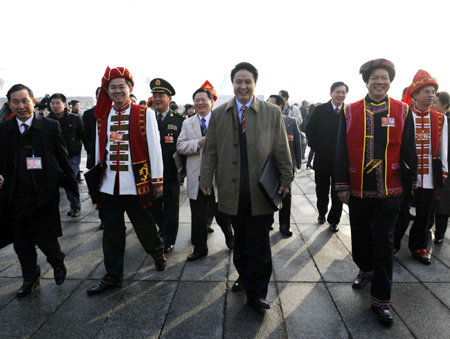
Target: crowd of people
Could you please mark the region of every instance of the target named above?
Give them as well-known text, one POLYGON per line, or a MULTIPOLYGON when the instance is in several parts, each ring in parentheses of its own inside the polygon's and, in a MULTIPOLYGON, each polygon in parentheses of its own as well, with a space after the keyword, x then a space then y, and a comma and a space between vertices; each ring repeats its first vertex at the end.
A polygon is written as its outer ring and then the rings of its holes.
POLYGON ((435 244, 443 244, 450 208, 450 188, 447 182, 448 162, 449 94, 438 90, 438 81, 425 71, 419 70, 399 101, 386 95, 396 74, 394 63, 385 59, 375 59, 361 66, 360 73, 368 90, 366 97, 354 103, 344 104, 349 88, 342 80, 331 84, 329 102, 314 105, 304 100, 301 106, 289 104, 289 91, 281 90, 264 101, 254 95, 259 71, 249 62, 238 63, 230 73, 235 96, 226 103, 216 108, 217 94, 212 84, 207 81, 192 94, 193 104, 185 104, 183 115, 172 97, 177 93, 168 81, 157 77, 150 82, 152 97, 138 102, 132 93, 134 82, 130 71, 125 67, 107 68, 96 92, 97 105, 80 115, 80 102, 69 102, 61 92, 48 97, 50 113, 35 112, 36 101, 31 89, 21 84, 13 85, 7 93, 9 116, 0 126, 0 248, 12 243, 22 268, 23 284, 16 297, 26 297, 38 286, 41 273, 37 261, 36 245, 40 248, 53 268, 56 285, 64 282, 67 271, 58 239, 62 234, 59 207, 59 186, 65 189, 70 205, 67 215, 76 218, 80 216, 81 203, 77 181, 83 144, 88 155, 86 176, 92 200, 96 203, 103 232, 104 276, 97 284, 87 290, 88 295, 96 295, 122 286, 126 231, 124 217, 126 212, 142 246, 154 260, 156 270, 163 271, 166 266, 166 255, 174 249, 178 235, 180 186, 186 178, 191 215, 191 239, 193 250, 186 260, 195 261, 208 255, 207 235, 214 217, 223 232, 226 245, 233 253, 233 261, 239 275, 232 287, 233 292, 245 291, 248 303, 258 311, 271 308, 266 299, 272 266, 269 232, 274 222, 274 212, 279 209, 279 229, 283 236, 290 237, 291 184, 302 163, 315 171, 318 224, 328 223, 331 232, 338 232, 344 203, 349 207, 353 259, 359 271, 351 287, 361 290, 371 282, 371 307, 380 322, 390 324, 393 320, 390 312, 393 258, 412 219, 408 245, 412 255, 418 262, 428 265, 431 261, 427 248, 431 226, 435 225, 435 244), (272 161, 279 171, 277 192, 282 203, 277 207, 260 186, 261 172, 272 161), (415 206, 415 217, 410 212, 410 206, 415 206), (310 150, 307 160, 305 151, 308 145, 310 150))

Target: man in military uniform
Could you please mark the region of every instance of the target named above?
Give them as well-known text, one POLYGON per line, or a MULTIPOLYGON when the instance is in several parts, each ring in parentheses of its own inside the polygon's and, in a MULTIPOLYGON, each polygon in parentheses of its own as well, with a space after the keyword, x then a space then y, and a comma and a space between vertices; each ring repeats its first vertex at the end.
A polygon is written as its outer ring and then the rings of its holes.
POLYGON ((179 205, 180 183, 178 180, 177 169, 173 155, 176 151, 176 143, 181 131, 182 125, 185 118, 182 115, 171 110, 169 106, 175 91, 171 84, 165 80, 160 78, 155 78, 150 82, 150 86, 153 97, 153 107, 156 113, 160 135, 160 139, 162 151, 164 168, 164 173, 163 198, 155 201, 152 207, 152 212, 159 227, 164 241, 165 253, 169 253, 173 248, 177 238, 179 219, 179 205))

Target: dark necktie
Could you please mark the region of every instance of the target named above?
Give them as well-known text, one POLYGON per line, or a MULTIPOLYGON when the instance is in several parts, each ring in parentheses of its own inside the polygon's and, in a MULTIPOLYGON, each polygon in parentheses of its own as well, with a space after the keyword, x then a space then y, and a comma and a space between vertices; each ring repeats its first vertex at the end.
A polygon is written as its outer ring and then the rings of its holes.
POLYGON ((21 134, 24 134, 28 131, 29 127, 26 123, 24 123, 20 124, 24 127, 24 132, 21 134))
POLYGON ((337 116, 340 110, 337 106, 335 109, 335 113, 337 116))
POLYGON ((163 116, 160 112, 158 115, 157 121, 158 119, 158 125, 161 125, 163 120, 163 116))
POLYGON ((207 131, 206 120, 205 118, 201 118, 201 126, 202 136, 205 136, 207 131))
POLYGON ((244 104, 241 108, 242 113, 241 118, 241 130, 244 135, 245 133, 245 128, 246 130, 245 121, 245 112, 247 108, 244 104))

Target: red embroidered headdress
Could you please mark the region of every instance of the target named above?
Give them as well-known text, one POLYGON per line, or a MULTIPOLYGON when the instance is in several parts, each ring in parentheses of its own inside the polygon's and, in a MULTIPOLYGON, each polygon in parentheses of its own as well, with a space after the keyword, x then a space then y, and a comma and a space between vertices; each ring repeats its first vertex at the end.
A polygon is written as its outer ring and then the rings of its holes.
POLYGON ((202 88, 203 88, 210 91, 212 94, 215 102, 216 100, 217 102, 217 93, 212 84, 211 84, 207 79, 201 87, 202 88))
POLYGON ((438 81, 427 72, 423 70, 419 70, 414 77, 412 84, 411 84, 403 97, 402 101, 408 104, 410 106, 413 98, 413 94, 419 90, 423 87, 432 85, 436 90, 437 92, 438 88, 438 81))
POLYGON ((112 69, 108 66, 102 79, 101 89, 98 96, 97 103, 95 111, 95 117, 100 118, 105 118, 108 114, 110 110, 112 105, 112 101, 109 96, 107 92, 107 88, 108 84, 112 79, 119 78, 124 78, 132 83, 132 87, 129 92, 131 92, 134 86, 133 78, 129 70, 123 67, 116 67, 112 69))

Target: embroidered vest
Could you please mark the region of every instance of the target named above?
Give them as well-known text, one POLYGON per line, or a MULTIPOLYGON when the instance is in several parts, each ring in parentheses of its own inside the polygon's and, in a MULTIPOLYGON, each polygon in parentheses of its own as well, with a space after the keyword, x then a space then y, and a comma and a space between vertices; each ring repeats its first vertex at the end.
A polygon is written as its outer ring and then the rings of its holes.
MULTIPOLYGON (((346 117, 347 144, 349 164, 351 194, 359 198, 363 198, 364 176, 364 172, 369 164, 365 164, 366 154, 366 133, 367 115, 365 98, 359 101, 345 106, 344 110, 346 117)), ((384 167, 383 179, 385 196, 394 195, 398 195, 403 192, 401 175, 400 156, 401 141, 403 132, 404 125, 408 112, 408 107, 405 103, 389 98, 388 107, 388 113, 390 118, 394 118, 395 122, 395 127, 387 127, 387 133, 386 148, 383 161, 384 167)))
MULTIPOLYGON (((133 175, 135 180, 137 193, 144 207, 151 206, 153 199, 153 192, 151 188, 151 169, 149 159, 149 153, 146 132, 146 107, 132 104, 130 113, 129 132, 128 130, 133 175)), ((108 119, 108 115, 107 117, 98 120, 99 149, 101 162, 102 167, 106 166, 105 161, 105 152, 107 139, 108 119)))

